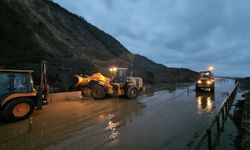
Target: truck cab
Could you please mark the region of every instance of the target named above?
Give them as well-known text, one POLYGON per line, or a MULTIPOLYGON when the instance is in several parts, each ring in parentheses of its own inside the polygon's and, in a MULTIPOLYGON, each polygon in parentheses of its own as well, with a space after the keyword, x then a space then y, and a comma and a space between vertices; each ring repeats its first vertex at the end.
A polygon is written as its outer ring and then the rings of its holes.
POLYGON ((210 71, 201 71, 200 73, 199 71, 199 76, 196 82, 196 91, 199 91, 203 89, 210 89, 210 92, 214 92, 215 86, 215 80, 212 72, 210 71))

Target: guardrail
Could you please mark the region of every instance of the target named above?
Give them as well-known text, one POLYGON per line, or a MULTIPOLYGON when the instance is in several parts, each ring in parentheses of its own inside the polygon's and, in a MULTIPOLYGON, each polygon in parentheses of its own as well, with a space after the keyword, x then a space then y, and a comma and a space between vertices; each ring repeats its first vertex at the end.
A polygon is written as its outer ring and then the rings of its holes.
POLYGON ((226 98, 225 99, 220 107, 216 113, 215 117, 212 122, 201 135, 199 139, 197 141, 192 148, 194 150, 199 150, 204 144, 208 145, 205 147, 210 150, 214 149, 217 143, 219 137, 222 131, 223 133, 224 129, 224 124, 227 119, 227 116, 229 112, 235 98, 237 91, 237 89, 239 84, 236 80, 235 82, 235 86, 233 90, 230 95, 226 98), (205 142, 206 138, 208 140, 205 142), (214 132, 212 131, 217 130, 214 132), (216 125, 216 129, 215 127, 216 125), (217 140, 215 140, 216 138, 217 140))

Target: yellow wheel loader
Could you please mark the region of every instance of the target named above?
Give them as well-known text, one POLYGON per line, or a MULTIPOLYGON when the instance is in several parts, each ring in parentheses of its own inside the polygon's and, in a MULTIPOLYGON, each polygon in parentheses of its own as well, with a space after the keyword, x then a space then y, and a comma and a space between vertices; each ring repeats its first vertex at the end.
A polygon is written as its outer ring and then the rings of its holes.
POLYGON ((47 103, 48 90, 47 83, 46 72, 47 74, 47 63, 46 61, 42 61, 41 70, 41 81, 40 85, 36 90, 33 83, 32 74, 33 70, 16 70, 0 69, 0 109, 3 116, 6 121, 13 122, 17 121, 22 120, 29 117, 33 112, 34 108, 36 107, 41 110, 42 105, 47 103))
POLYGON ((142 78, 129 76, 127 74, 127 68, 111 68, 110 70, 112 77, 110 78, 104 76, 100 73, 96 73, 88 77, 86 77, 79 75, 75 75, 76 82, 75 87, 82 90, 86 89, 90 89, 91 93, 91 96, 95 99, 102 99, 106 97, 107 95, 114 96, 125 96, 130 99, 134 99, 144 90, 142 78))

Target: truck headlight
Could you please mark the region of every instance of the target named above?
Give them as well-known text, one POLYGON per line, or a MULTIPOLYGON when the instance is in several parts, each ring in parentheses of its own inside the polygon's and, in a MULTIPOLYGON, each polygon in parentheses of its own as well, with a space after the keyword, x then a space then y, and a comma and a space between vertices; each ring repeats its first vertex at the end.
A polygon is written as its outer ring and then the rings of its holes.
POLYGON ((201 80, 198 80, 197 83, 200 84, 202 83, 201 80))
POLYGON ((210 84, 213 83, 209 80, 208 79, 207 84, 210 84))

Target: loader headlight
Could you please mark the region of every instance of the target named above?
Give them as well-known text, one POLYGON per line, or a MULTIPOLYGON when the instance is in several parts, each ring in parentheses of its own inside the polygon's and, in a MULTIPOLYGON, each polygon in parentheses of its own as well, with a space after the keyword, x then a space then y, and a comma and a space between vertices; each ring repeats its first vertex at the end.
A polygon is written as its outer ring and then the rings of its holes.
POLYGON ((108 70, 111 72, 116 72, 117 70, 117 68, 115 67, 113 67, 108 70))
POLYGON ((207 84, 210 84, 213 83, 209 80, 208 79, 207 84))

